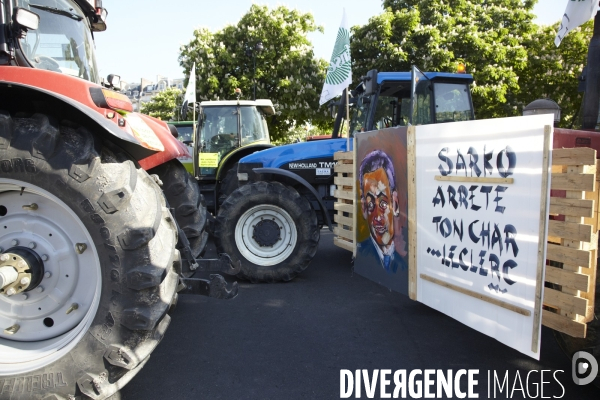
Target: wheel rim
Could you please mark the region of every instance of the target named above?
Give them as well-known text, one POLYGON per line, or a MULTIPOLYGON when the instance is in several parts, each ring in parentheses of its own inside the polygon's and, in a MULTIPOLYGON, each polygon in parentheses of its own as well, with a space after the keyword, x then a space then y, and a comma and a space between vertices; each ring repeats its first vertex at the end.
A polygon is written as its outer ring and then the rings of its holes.
POLYGON ((297 236, 296 225, 291 217, 286 211, 279 207, 272 205, 260 205, 252 208, 245 212, 237 222, 235 232, 235 238, 237 247, 241 254, 249 261, 255 264, 263 266, 268 266, 275 265, 287 259, 293 251, 297 242, 297 236), (270 235, 263 235, 262 239, 256 237, 257 233, 271 231, 278 228, 278 235, 275 240, 270 235))
POLYGON ((98 255, 91 236, 77 215, 62 201, 50 193, 34 185, 7 179, 0 179, 0 246, 3 252, 7 252, 16 245, 30 248, 44 260, 44 276, 40 284, 32 290, 11 296, 0 294, 0 376, 26 372, 42 367, 62 357, 76 345, 90 326, 98 308, 101 289, 101 269, 98 255), (18 324, 18 330, 11 334, 5 330, 18 324), (26 207, 34 203, 38 206, 34 211, 26 207))

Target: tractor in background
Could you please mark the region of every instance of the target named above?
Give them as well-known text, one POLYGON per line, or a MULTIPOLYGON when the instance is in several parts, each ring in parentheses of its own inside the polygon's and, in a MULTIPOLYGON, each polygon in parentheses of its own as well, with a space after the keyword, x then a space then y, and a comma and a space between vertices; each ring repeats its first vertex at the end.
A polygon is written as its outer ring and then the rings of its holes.
MULTIPOLYGON (((275 110, 271 101, 266 99, 248 100, 241 100, 204 101, 200 103, 199 115, 196 136, 193 142, 193 151, 194 155, 191 165, 187 163, 186 168, 191 168, 199 184, 200 191, 204 197, 207 209, 216 214, 220 205, 237 187, 237 166, 240 159, 255 152, 273 147, 270 141, 266 118, 275 115, 275 110)), ((189 139, 183 143, 192 145, 189 139)))
MULTIPOLYGON (((253 153, 239 160, 237 167, 237 181, 231 183, 232 191, 219 206, 215 227, 215 238, 218 251, 228 253, 234 262, 241 262, 239 277, 255 282, 289 281, 306 269, 317 251, 321 228, 325 226, 332 230, 334 206, 334 152, 347 151, 347 138, 340 137, 340 129, 345 111, 345 96, 341 98, 331 139, 317 140, 276 147, 253 153)), ((410 72, 378 72, 372 69, 352 93, 353 116, 350 122, 351 136, 365 131, 409 124, 427 124, 474 119, 470 88, 474 77, 465 73, 420 72, 415 68, 410 72)))

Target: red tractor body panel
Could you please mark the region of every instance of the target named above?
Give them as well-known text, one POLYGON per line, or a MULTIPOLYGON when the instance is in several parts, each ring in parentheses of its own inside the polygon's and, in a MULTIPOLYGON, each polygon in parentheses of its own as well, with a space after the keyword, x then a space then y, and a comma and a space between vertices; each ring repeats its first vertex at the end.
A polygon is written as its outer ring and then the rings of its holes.
MULTIPOLYGON (((101 114, 108 119, 109 112, 114 114, 112 121, 118 126, 118 121, 120 114, 109 108, 100 107, 93 102, 90 92, 90 88, 102 88, 101 86, 85 80, 59 73, 40 69, 6 66, 0 66, 0 80, 9 83, 24 84, 57 93, 79 102, 94 112, 101 114)), ((189 157, 189 153, 185 145, 173 137, 165 122, 142 114, 137 115, 148 125, 163 145, 164 150, 140 161, 141 166, 145 169, 149 169, 172 159, 185 156, 189 157)), ((125 123, 125 126, 119 126, 119 128, 131 136, 135 137, 129 124, 125 123)))

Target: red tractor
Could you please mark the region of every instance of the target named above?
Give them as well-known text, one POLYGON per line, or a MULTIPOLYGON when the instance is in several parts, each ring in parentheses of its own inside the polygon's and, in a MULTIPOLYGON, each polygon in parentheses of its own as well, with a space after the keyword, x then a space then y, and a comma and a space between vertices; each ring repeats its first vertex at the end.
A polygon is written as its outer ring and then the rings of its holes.
POLYGON ((112 395, 138 372, 163 336, 179 291, 229 299, 237 294, 237 286, 228 287, 221 275, 211 275, 209 279, 190 279, 193 270, 236 273, 225 254, 215 260, 200 260, 207 240, 207 217, 197 185, 176 158, 188 155, 187 148, 174 137, 165 122, 136 113, 127 97, 119 93, 119 76, 111 75, 101 84, 94 52, 93 33, 105 30, 106 11, 99 0, 0 0, 0 398, 18 399, 31 398, 58 399, 85 398, 102 399, 112 395))

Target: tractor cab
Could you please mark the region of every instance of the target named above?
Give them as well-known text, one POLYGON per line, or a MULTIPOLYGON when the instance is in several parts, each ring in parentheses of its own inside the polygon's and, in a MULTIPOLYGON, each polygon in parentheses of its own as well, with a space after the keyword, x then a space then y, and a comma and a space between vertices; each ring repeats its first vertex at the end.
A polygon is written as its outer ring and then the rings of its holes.
POLYGON ((14 18, 18 23, 22 33, 18 43, 20 47, 15 55, 19 64, 56 72, 84 79, 96 83, 100 83, 95 53, 92 32, 106 29, 105 21, 106 11, 100 7, 96 8, 93 1, 75 0, 16 0, 14 18))
POLYGON ((270 140, 265 116, 274 115, 275 111, 272 102, 268 100, 247 101, 243 100, 233 100, 231 101, 205 101, 200 103, 200 113, 197 132, 198 171, 197 175, 201 181, 203 178, 214 179, 224 161, 231 156, 239 149, 258 144, 269 144, 270 140))
POLYGON ((215 213, 218 206, 237 186, 237 163, 241 158, 258 151, 273 147, 270 141, 266 118, 275 115, 275 110, 271 100, 265 99, 253 100, 202 101, 200 107, 198 122, 194 144, 193 174, 200 182, 200 189, 205 198, 208 210, 215 213))
POLYGON ((463 73, 428 72, 423 73, 414 66, 411 72, 378 72, 374 70, 369 71, 361 84, 355 89, 354 112, 350 127, 351 134, 397 126, 418 125, 470 120, 474 120, 474 111, 469 86, 473 81, 472 75, 463 73))

